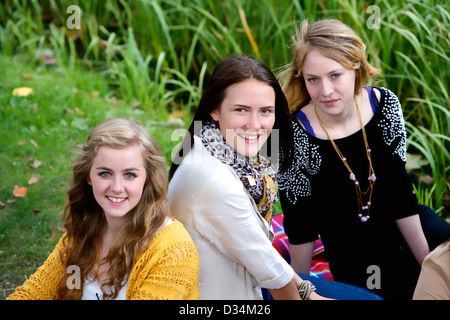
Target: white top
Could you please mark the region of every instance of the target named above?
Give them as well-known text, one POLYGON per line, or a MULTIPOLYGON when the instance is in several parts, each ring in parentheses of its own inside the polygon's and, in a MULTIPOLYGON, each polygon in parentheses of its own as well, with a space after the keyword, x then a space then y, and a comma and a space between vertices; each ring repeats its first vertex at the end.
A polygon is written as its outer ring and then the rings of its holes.
MULTIPOLYGON (((81 300, 103 300, 103 294, 99 283, 87 277, 84 282, 83 290, 83 294, 81 298, 81 300)), ((125 300, 126 296, 127 282, 119 291, 119 292, 117 296, 114 300, 125 300)))
MULTIPOLYGON (((92 279, 91 277, 87 276, 84 281, 83 289, 83 293, 81 299, 82 300, 103 300, 103 293, 100 284, 92 279)), ((128 281, 128 275, 125 280, 125 284, 121 288, 118 294, 114 300, 126 300, 126 292, 128 281)), ((162 225, 157 229, 155 235, 173 222, 173 220, 169 218, 166 218, 162 225)))
POLYGON ((278 289, 287 285, 294 275, 294 271, 272 245, 274 236, 272 227, 259 215, 254 201, 232 168, 210 155, 203 146, 200 138, 194 136, 194 148, 182 161, 169 185, 168 199, 171 205, 172 215, 183 223, 196 244, 200 260, 199 286, 201 299, 262 299, 261 287, 272 289, 278 289))

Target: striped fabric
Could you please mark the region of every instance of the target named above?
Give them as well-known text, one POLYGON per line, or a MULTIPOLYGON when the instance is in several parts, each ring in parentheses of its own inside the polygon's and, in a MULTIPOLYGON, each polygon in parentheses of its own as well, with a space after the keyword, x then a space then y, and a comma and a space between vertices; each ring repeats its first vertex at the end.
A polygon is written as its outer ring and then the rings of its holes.
MULTIPOLYGON (((310 275, 317 277, 322 279, 333 280, 333 277, 330 271, 328 262, 325 257, 324 247, 319 237, 315 242, 312 261, 311 266, 310 275)), ((273 243, 274 248, 279 252, 288 263, 290 262, 289 242, 284 230, 283 222, 284 214, 278 214, 273 216, 272 221, 272 225, 274 230, 275 236, 273 243)))

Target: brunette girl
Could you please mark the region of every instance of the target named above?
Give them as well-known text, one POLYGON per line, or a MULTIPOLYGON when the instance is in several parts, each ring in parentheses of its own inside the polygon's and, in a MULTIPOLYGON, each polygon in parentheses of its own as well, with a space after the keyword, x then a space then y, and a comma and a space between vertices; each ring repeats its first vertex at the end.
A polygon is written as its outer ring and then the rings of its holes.
MULTIPOLYGON (((236 55, 222 61, 216 66, 206 87, 188 133, 170 169, 171 178, 168 196, 174 216, 185 224, 199 251, 200 263, 199 285, 201 299, 263 299, 261 288, 267 288, 274 299, 321 299, 320 290, 298 276, 272 245, 274 235, 271 227, 272 205, 277 201, 276 178, 277 167, 282 173, 290 164, 289 151, 279 158, 278 151, 281 145, 284 150, 291 150, 293 135, 286 100, 275 76, 262 62, 248 56, 236 55)), ((335 291, 339 293, 343 286, 338 285, 335 291)), ((329 297, 340 298, 338 294, 329 297)))

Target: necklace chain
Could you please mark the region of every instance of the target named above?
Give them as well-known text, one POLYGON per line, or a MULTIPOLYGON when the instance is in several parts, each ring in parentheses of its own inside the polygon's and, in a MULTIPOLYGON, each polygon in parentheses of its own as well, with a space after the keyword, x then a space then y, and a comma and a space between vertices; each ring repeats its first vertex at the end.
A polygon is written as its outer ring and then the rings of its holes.
POLYGON ((364 140, 367 158, 369 162, 369 173, 368 178, 369 184, 367 189, 363 192, 361 188, 360 184, 344 156, 334 141, 330 136, 323 123, 317 111, 317 108, 315 104, 315 113, 321 127, 327 136, 334 148, 339 157, 347 169, 349 173, 349 178, 354 182, 355 188, 358 204, 358 216, 362 222, 366 222, 370 217, 369 215, 372 202, 371 203, 373 189, 376 179, 375 173, 373 169, 371 157, 371 150, 369 147, 365 130, 360 110, 355 96, 354 100, 358 114, 362 132, 364 140), (362 195, 367 195, 365 194, 369 194, 366 204, 363 203, 362 195))

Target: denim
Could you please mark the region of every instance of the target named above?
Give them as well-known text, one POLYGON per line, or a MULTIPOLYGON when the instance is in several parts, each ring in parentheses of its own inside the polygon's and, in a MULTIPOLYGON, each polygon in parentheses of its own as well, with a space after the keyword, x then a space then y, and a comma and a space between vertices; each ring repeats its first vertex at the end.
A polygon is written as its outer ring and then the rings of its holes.
MULTIPOLYGON (((384 300, 379 296, 366 289, 336 281, 332 281, 298 273, 299 276, 304 280, 309 280, 316 288, 316 293, 324 297, 340 300, 384 300)), ((263 288, 263 296, 264 300, 273 300, 268 290, 263 288)))

